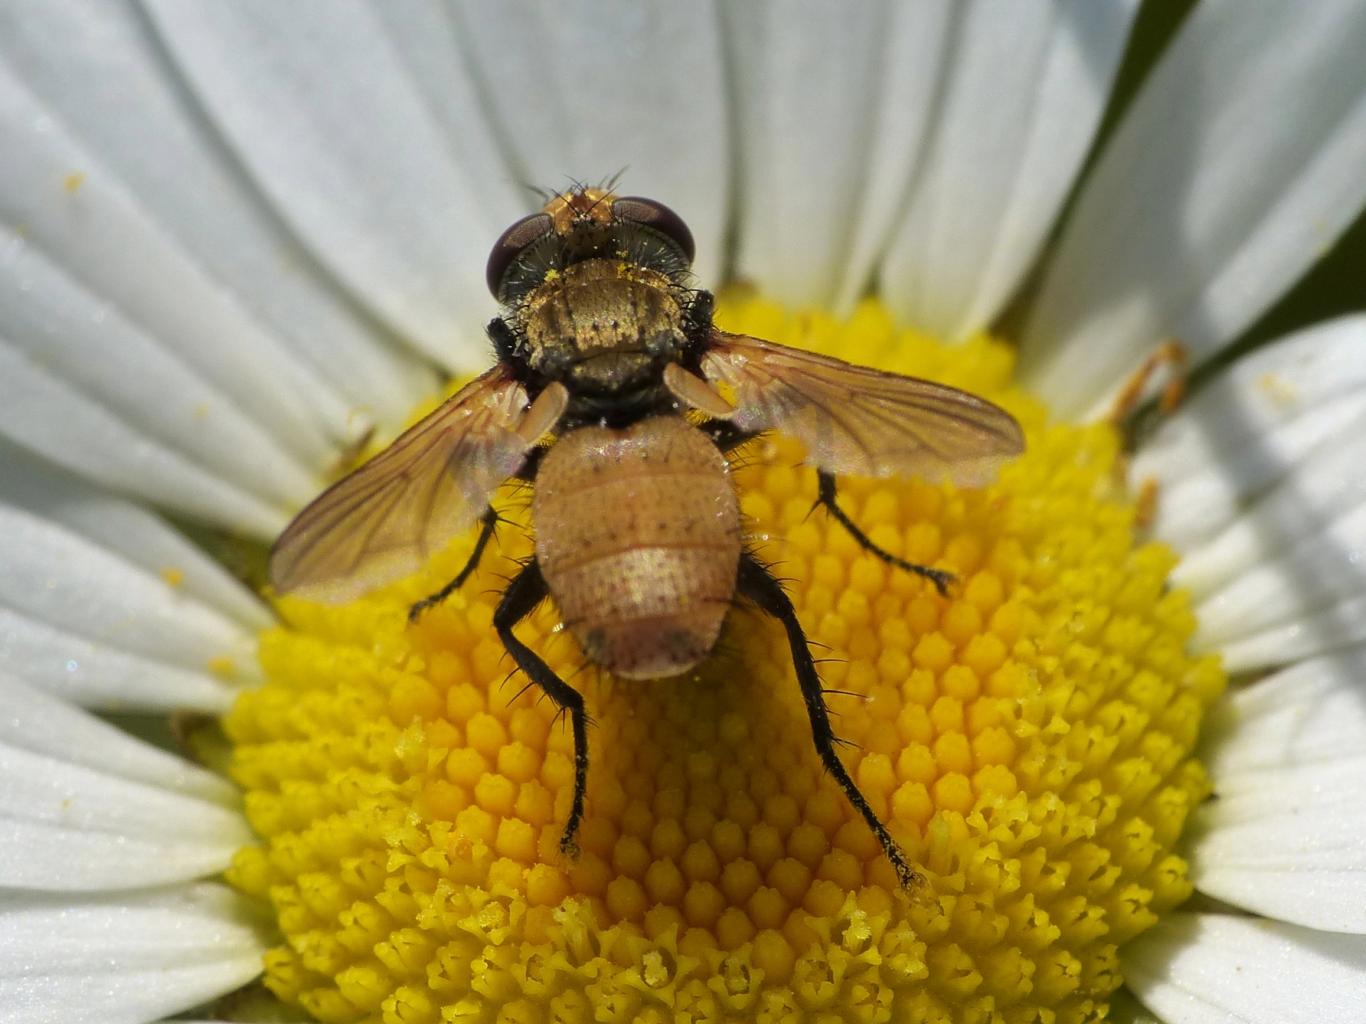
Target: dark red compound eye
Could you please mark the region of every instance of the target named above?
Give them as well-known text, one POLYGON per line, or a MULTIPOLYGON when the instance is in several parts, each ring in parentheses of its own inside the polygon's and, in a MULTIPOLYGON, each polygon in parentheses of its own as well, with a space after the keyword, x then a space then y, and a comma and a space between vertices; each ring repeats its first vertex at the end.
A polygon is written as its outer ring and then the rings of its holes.
POLYGON ((486 281, 491 293, 498 299, 503 280, 508 270, 524 249, 553 230, 553 222, 550 215, 542 212, 524 217, 505 230, 492 247, 486 267, 486 281))
POLYGON ((690 264, 695 254, 695 246, 692 234, 681 218, 668 207, 656 201, 640 197, 620 197, 613 202, 612 211, 615 218, 644 226, 660 233, 676 244, 690 264))

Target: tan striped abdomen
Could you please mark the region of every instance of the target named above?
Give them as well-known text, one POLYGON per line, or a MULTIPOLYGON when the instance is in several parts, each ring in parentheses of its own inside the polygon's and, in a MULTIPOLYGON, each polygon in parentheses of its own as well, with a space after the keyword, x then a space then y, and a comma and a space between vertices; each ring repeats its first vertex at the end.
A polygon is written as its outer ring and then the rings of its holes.
POLYGON ((576 429, 558 440, 543 457, 536 474, 533 504, 537 560, 565 622, 592 661, 625 678, 653 678, 686 672, 711 653, 734 593, 741 546, 738 502, 725 459, 708 437, 678 417, 659 415, 618 431, 594 426, 576 429))

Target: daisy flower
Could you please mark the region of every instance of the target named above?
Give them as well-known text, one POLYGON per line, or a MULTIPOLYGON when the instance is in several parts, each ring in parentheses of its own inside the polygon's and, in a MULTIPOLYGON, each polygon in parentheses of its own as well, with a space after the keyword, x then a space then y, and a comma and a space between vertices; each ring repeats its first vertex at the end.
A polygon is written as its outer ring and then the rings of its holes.
MULTIPOLYGON (((1231 357, 1228 348, 1329 249, 1366 203, 1366 3, 1260 4, 1202 0, 1178 25, 1129 103, 1110 103, 1138 12, 1135 1, 477 5, 473 2, 115 3, 0 4, 0 691, 0 952, 0 1017, 23 1022, 130 1024, 167 1020, 450 1022, 697 1021, 1345 1021, 1359 1019, 1366 985, 1366 571, 1365 315, 1348 313, 1231 357), (623 167, 629 191, 662 199, 691 223, 701 284, 719 289, 725 327, 964 387, 1008 407, 1026 430, 1028 451, 985 488, 850 479, 847 509, 880 546, 958 575, 948 597, 881 564, 811 507, 815 478, 781 437, 755 445, 735 472, 754 545, 782 567, 801 620, 820 645, 847 768, 925 878, 910 897, 814 755, 780 630, 742 608, 698 678, 657 684, 575 676, 596 722, 581 856, 557 851, 572 785, 571 744, 549 708, 513 685, 489 622, 498 587, 532 541, 514 525, 475 580, 411 628, 405 607, 452 576, 474 541, 462 536, 415 577, 337 608, 273 597, 261 584, 264 546, 339 470, 489 362, 482 261, 493 238, 532 204, 522 186, 608 176, 623 167), (1190 398, 1126 452, 1108 413, 1150 355, 1175 341, 1197 374, 1190 398)), ((521 634, 564 676, 583 660, 547 606, 521 634)), ((525 525, 511 492, 496 503, 525 525)))

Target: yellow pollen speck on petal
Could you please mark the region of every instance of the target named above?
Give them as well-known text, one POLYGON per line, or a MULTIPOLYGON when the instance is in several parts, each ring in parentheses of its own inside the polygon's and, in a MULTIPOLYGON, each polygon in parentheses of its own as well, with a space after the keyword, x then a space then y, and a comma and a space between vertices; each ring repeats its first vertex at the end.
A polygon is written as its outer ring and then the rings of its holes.
POLYGON ((73 195, 79 191, 86 179, 86 174, 83 172, 71 172, 64 176, 62 180, 62 188, 69 194, 73 195))
POLYGON ((180 569, 172 567, 167 567, 160 570, 159 575, 162 580, 168 585, 174 588, 178 588, 183 585, 185 577, 184 571, 180 569))
POLYGON ((211 673, 222 678, 231 678, 237 673, 237 662, 232 656, 221 655, 210 658, 206 666, 211 673))
POLYGON ((1282 409, 1294 408, 1300 400, 1299 392, 1292 383, 1283 376, 1272 372, 1268 372, 1259 376, 1256 380, 1256 385, 1260 392, 1282 409))
POLYGON ((808 514, 818 488, 795 443, 766 437, 742 451, 734 472, 752 546, 782 574, 802 622, 819 648, 845 765, 925 880, 911 896, 817 757, 781 627, 750 609, 736 607, 716 654, 689 678, 654 682, 616 681, 588 666, 548 604, 518 628, 522 639, 583 693, 592 719, 587 807, 575 860, 559 852, 573 784, 573 739, 551 704, 524 688, 492 631, 492 610, 516 559, 530 555, 524 493, 510 487, 494 503, 511 520, 465 587, 410 627, 406 607, 454 576, 475 540, 462 536, 415 577, 340 608, 281 600, 286 623, 260 637, 265 684, 242 695, 225 722, 257 845, 240 851, 228 875, 236 886, 271 903, 282 938, 265 960, 267 986, 320 1021, 396 1024, 735 1021, 1073 1022, 1101 1019, 1122 979, 1120 948, 1192 892, 1176 842, 1209 784, 1192 753, 1202 714, 1224 685, 1218 661, 1187 653, 1194 620, 1187 596, 1166 586, 1173 555, 1135 540, 1135 510, 1118 477, 1119 442, 1110 426, 1061 424, 1013 384, 1011 350, 985 337, 952 347, 894 328, 882 307, 868 302, 846 323, 731 296, 718 314, 725 327, 966 388, 1006 406, 1025 427, 1029 450, 987 487, 971 491, 915 480, 841 480, 842 506, 879 546, 957 575, 947 598, 917 577, 887 568, 823 513, 808 514))

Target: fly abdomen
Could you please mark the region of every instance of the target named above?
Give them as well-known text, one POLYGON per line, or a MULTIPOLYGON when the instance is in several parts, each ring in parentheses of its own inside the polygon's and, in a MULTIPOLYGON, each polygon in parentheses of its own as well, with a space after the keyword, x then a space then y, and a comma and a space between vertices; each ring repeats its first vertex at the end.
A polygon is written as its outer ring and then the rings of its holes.
POLYGON ((709 438, 680 418, 659 415, 618 430, 592 426, 571 431, 547 451, 538 468, 533 506, 538 562, 564 620, 590 660, 625 678, 653 678, 686 672, 711 653, 734 594, 741 545, 738 503, 724 457, 709 438))

